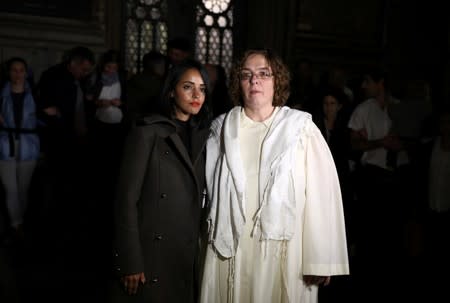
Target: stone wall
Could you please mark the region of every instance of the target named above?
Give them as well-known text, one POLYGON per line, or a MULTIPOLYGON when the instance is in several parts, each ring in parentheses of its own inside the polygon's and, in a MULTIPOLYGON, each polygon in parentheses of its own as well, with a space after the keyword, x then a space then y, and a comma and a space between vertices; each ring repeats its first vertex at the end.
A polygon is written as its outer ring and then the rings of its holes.
POLYGON ((93 50, 97 55, 109 48, 120 48, 120 28, 121 24, 120 11, 120 0, 111 1, 101 0, 91 1, 91 7, 86 12, 87 20, 82 20, 78 18, 67 18, 33 15, 29 13, 24 14, 0 12, 0 61, 2 62, 13 56, 23 57, 28 63, 34 74, 34 79, 38 79, 43 70, 56 63, 60 62, 63 52, 75 46, 86 46, 93 50))

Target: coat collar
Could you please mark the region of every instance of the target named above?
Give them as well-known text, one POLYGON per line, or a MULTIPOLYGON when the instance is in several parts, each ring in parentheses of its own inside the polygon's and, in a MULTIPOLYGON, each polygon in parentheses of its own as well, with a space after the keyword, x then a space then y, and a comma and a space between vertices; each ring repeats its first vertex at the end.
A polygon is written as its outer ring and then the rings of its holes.
POLYGON ((180 153, 181 157, 187 166, 194 172, 194 167, 199 159, 206 144, 207 139, 209 134, 209 128, 200 128, 199 124, 193 121, 190 122, 191 132, 191 144, 192 148, 191 152, 191 156, 189 156, 189 152, 186 148, 176 130, 177 126, 173 121, 162 115, 156 114, 143 118, 136 123, 139 125, 164 124, 170 129, 170 133, 167 138, 172 142, 179 153, 180 153))
POLYGON ((192 171, 194 171, 194 167, 199 159, 206 144, 206 142, 209 132, 207 128, 203 129, 199 129, 198 126, 193 126, 191 134, 191 153, 187 150, 180 137, 176 131, 175 131, 168 136, 169 140, 171 140, 174 145, 180 154, 183 160, 187 166, 189 166, 192 171))

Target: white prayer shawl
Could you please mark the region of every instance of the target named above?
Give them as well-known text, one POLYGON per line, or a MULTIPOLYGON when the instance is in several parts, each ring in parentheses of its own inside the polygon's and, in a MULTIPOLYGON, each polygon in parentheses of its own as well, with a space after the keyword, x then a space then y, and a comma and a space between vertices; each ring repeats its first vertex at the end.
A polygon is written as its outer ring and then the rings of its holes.
MULTIPOLYGON (((260 227, 260 240, 290 240, 294 232, 296 202, 293 181, 292 171, 297 144, 305 134, 307 137, 311 130, 312 123, 311 114, 283 107, 276 114, 262 146, 259 177, 260 195, 259 199, 260 203, 258 211, 254 218, 253 233, 260 227)), ((240 156, 239 129, 241 107, 235 107, 228 114, 220 116, 212 124, 212 133, 207 143, 206 177, 208 194, 210 202, 210 210, 208 218, 210 242, 221 256, 228 258, 234 256, 246 218, 244 197, 246 180, 242 161, 240 156)))

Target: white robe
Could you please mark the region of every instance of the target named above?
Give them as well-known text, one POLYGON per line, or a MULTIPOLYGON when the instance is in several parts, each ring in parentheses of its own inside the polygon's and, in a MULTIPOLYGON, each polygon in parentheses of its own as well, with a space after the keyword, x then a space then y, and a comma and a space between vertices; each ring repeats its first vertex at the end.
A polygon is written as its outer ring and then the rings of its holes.
POLYGON ((240 237, 235 256, 231 258, 225 259, 215 252, 212 245, 208 245, 203 274, 200 303, 219 303, 310 302, 317 302, 317 286, 309 287, 305 286, 302 279, 303 275, 318 275, 322 276, 341 275, 349 273, 344 221, 341 196, 337 175, 332 157, 327 145, 318 128, 312 124, 312 133, 301 139, 307 144, 298 144, 294 174, 296 209, 295 233, 291 239, 282 241, 271 240, 261 241, 259 233, 252 235, 253 219, 260 205, 259 172, 262 146, 271 124, 279 109, 277 109, 271 117, 263 122, 253 122, 241 111, 239 135, 240 153, 245 174, 245 207, 246 219, 243 232, 240 237))

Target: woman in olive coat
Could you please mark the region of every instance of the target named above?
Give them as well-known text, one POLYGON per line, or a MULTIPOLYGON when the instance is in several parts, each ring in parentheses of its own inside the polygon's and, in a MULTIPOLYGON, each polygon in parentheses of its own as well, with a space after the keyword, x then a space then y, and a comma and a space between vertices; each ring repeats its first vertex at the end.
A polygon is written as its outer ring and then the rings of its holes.
POLYGON ((207 107, 209 82, 204 67, 196 61, 187 61, 182 64, 173 67, 166 78, 160 101, 160 114, 151 115, 137 122, 130 132, 126 141, 117 190, 115 213, 116 236, 115 243, 116 250, 115 257, 116 271, 120 278, 120 284, 123 290, 120 301, 145 302, 195 302, 197 294, 197 263, 199 248, 199 234, 203 201, 205 155, 204 150, 209 131, 210 114, 207 107))

